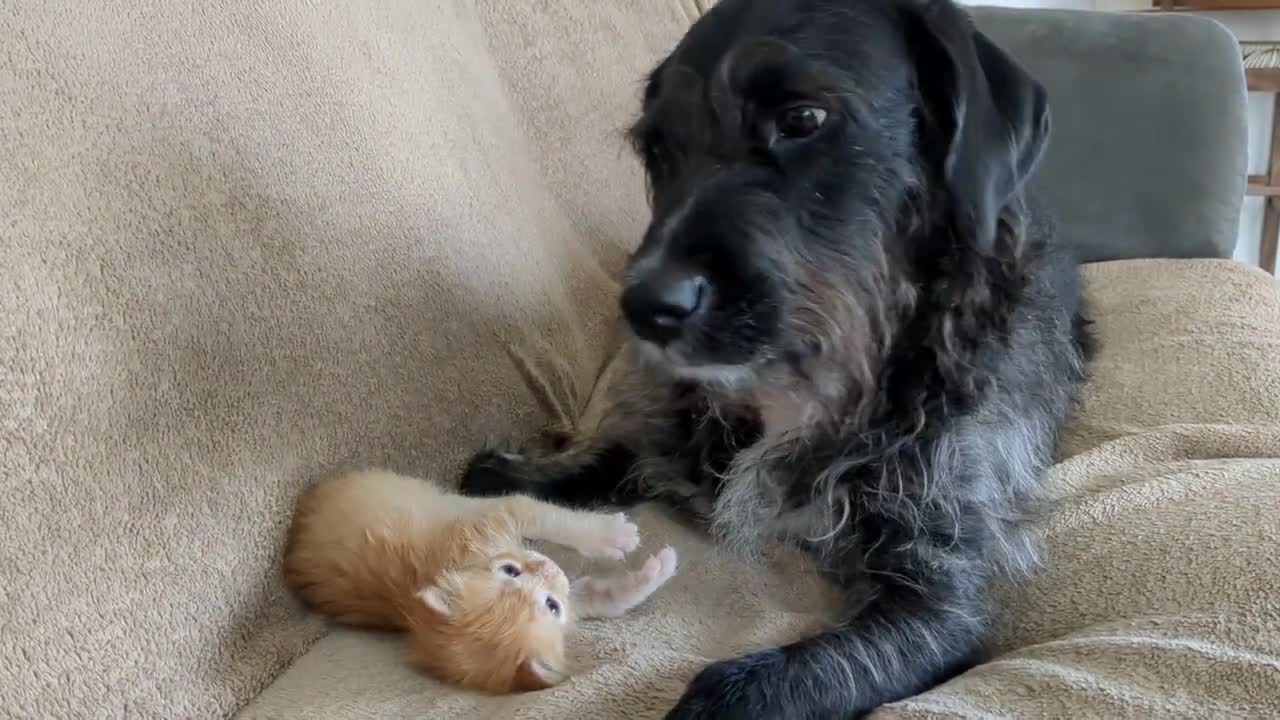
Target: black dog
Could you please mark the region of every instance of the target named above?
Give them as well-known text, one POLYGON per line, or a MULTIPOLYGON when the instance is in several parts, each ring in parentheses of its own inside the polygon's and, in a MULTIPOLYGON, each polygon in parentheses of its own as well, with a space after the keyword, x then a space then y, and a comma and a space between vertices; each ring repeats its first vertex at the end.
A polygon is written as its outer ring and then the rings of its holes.
POLYGON ((848 597, 846 622, 813 638, 710 665, 694 678, 670 718, 844 718, 916 693, 965 669, 980 656, 992 613, 986 595, 994 577, 1029 572, 1037 566, 1036 497, 1085 373, 1088 342, 1076 262, 1039 227, 1029 229, 1023 186, 1046 146, 1050 125, 1046 92, 948 0, 721 0, 651 74, 632 138, 650 177, 653 220, 629 267, 621 304, 633 335, 588 428, 553 450, 481 451, 463 477, 465 493, 523 492, 581 506, 657 497, 707 520, 719 539, 745 551, 780 536, 805 546, 848 597))

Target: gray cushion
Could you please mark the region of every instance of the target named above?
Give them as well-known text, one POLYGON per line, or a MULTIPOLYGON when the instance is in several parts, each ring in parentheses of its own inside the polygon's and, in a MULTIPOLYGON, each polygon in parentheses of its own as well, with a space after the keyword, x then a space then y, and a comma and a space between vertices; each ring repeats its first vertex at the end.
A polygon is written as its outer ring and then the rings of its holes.
POLYGON ((972 10, 979 28, 1023 63, 1049 90, 1054 127, 1049 149, 1031 187, 1056 217, 1058 230, 1089 261, 1147 257, 1230 257, 1235 246, 1247 166, 1246 92, 1239 48, 1233 36, 1218 21, 1186 15, 1120 14, 1063 10, 1029 10, 985 7, 972 10))

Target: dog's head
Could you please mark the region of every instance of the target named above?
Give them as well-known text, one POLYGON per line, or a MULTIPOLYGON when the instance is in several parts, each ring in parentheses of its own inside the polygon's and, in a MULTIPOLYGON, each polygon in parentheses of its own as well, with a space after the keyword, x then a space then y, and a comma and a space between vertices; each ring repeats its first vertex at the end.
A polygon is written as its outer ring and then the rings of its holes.
POLYGON ((651 73, 645 90, 642 114, 630 136, 647 169, 653 213, 651 223, 629 265, 621 304, 628 322, 643 347, 676 373, 695 378, 753 377, 764 367, 840 351, 852 356, 891 342, 894 307, 910 303, 929 281, 919 268, 937 265, 957 247, 991 254, 1001 219, 1040 156, 1050 129, 1045 91, 947 0, 723 0, 695 24, 675 50, 651 73))

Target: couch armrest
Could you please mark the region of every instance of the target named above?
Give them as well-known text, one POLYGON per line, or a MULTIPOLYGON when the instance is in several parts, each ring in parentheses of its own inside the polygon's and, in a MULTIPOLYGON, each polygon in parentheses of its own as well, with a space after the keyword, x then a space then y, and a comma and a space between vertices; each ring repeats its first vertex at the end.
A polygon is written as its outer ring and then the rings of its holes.
POLYGON ((1073 244, 1087 261, 1148 257, 1230 257, 1235 246, 1247 168, 1246 91, 1238 43, 1222 24, 1203 17, 981 7, 972 11, 979 27, 1026 66, 1048 88, 1054 125, 1050 148, 1031 185, 1057 220, 1059 234, 1073 244))

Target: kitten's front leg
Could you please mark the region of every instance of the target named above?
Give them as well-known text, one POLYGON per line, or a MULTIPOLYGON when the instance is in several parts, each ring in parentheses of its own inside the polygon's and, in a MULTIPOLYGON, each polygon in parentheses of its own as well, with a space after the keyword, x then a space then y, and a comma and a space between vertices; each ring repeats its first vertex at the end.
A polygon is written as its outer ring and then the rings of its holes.
POLYGON ((515 495, 506 498, 506 510, 516 519, 521 533, 525 538, 547 541, 570 548, 587 557, 620 560, 640 545, 638 526, 628 520, 624 513, 601 513, 561 507, 526 495, 515 495))

